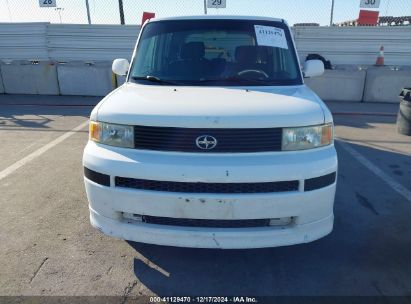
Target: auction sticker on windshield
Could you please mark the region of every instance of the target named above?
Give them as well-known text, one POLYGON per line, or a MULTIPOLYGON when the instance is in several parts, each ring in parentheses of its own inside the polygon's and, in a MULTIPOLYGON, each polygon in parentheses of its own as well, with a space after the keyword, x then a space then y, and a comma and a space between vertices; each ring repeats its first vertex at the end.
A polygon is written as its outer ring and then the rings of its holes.
POLYGON ((255 31, 258 45, 263 46, 277 47, 279 48, 288 49, 288 46, 284 30, 280 28, 269 26, 255 25, 255 31))

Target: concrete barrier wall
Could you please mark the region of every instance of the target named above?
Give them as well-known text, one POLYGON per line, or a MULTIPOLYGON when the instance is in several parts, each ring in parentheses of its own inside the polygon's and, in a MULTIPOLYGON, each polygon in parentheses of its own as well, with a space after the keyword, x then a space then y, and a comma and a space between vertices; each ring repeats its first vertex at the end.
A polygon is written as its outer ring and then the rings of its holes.
POLYGON ((72 95, 95 96, 105 96, 113 89, 111 65, 111 62, 98 62, 94 63, 74 62, 63 64, 58 64, 57 69, 59 85, 60 85, 60 93, 63 95, 72 95))
POLYGON ((398 103, 399 101, 398 96, 402 88, 411 87, 411 69, 397 70, 392 70, 388 68, 381 67, 379 68, 368 69, 367 74, 365 87, 364 92, 364 102, 389 102, 398 103))
POLYGON ((14 61, 7 64, 1 64, 1 72, 3 83, 5 93, 12 94, 31 94, 54 95, 59 95, 59 86, 57 80, 57 74, 56 65, 51 62, 39 62, 34 64, 29 61, 14 61))
MULTIPOLYGON (((0 63, 0 93, 19 94, 67 95, 98 96, 105 96, 115 88, 115 79, 118 87, 124 83, 125 77, 117 76, 113 79, 110 61, 98 62, 85 62, 77 61, 66 63, 41 62, 34 64, 29 61, 14 61, 8 64, 0 63)), ((330 101, 369 102, 399 102, 398 96, 401 89, 405 87, 411 87, 411 68, 404 68, 400 70, 394 70, 387 67, 370 67, 366 70, 359 70, 355 67, 344 67, 343 69, 331 70, 326 70, 323 76, 305 79, 305 83, 324 100, 330 101)))
POLYGON ((326 70, 322 77, 306 78, 305 81, 306 85, 319 95, 321 99, 329 101, 342 101, 361 102, 363 97, 364 87, 366 76, 366 71, 362 70, 347 71, 343 70, 326 70))
POLYGON ((392 69, 388 67, 368 67, 367 70, 350 69, 346 70, 326 70, 323 76, 319 77, 305 79, 305 83, 324 100, 331 101, 371 102, 384 102, 399 103, 398 95, 403 87, 411 87, 411 68, 403 68, 399 70, 392 69))

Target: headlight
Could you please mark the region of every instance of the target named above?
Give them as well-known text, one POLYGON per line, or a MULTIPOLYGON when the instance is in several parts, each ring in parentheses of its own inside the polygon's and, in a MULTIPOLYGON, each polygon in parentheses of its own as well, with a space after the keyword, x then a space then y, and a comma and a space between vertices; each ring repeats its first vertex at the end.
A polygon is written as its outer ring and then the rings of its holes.
POLYGON ((333 140, 333 124, 326 124, 324 125, 312 126, 308 127, 288 128, 283 128, 282 143, 282 150, 285 151, 302 150, 315 148, 332 144, 333 140))
POLYGON ((107 145, 128 148, 134 148, 134 130, 132 126, 114 124, 106 123, 91 121, 89 128, 89 139, 107 145))

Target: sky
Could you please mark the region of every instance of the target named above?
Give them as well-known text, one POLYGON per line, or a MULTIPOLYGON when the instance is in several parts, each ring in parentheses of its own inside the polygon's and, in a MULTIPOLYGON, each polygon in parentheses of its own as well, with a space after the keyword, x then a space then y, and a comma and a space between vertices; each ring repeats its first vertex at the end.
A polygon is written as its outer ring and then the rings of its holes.
MULTIPOLYGON (((331 4, 332 0, 226 0, 228 6, 224 9, 208 9, 209 14, 249 15, 285 18, 291 26, 296 23, 318 23, 322 25, 328 25, 330 21, 331 4)), ((72 23, 87 23, 86 0, 57 0, 57 6, 61 9, 39 7, 39 0, 0 0, 0 22, 31 22, 72 23)), ((126 24, 139 24, 143 11, 155 12, 157 17, 184 15, 197 15, 204 14, 203 0, 123 0, 126 24)), ((120 24, 118 4, 118 0, 89 0, 91 20, 95 24, 120 24)), ((360 0, 335 0, 334 17, 334 23, 358 18, 360 0)), ((411 16, 411 0, 381 0, 380 15, 399 16, 411 16)))

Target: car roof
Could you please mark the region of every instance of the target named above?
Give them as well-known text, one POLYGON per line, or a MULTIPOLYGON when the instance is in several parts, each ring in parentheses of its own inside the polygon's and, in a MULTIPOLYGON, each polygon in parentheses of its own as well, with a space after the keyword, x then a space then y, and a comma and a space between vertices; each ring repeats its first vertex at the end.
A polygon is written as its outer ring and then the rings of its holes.
POLYGON ((232 15, 195 15, 191 16, 178 16, 159 18, 154 18, 149 21, 152 22, 161 21, 182 20, 255 20, 268 21, 283 22, 287 24, 285 20, 283 19, 270 17, 256 16, 252 16, 232 15))

